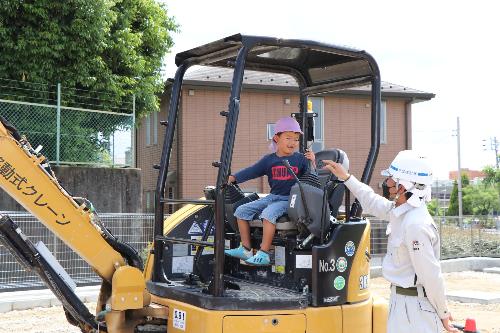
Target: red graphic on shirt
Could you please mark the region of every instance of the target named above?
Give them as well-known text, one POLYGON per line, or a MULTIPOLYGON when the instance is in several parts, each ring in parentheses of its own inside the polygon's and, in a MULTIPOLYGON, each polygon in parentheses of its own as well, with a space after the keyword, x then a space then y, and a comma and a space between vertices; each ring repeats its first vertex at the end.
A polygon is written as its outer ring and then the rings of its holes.
MULTIPOLYGON (((293 175, 289 174, 288 169, 284 166, 273 166, 272 169, 272 179, 275 180, 289 180, 294 179, 293 175)), ((294 166, 290 166, 295 174, 299 173, 298 172, 298 167, 294 166)))

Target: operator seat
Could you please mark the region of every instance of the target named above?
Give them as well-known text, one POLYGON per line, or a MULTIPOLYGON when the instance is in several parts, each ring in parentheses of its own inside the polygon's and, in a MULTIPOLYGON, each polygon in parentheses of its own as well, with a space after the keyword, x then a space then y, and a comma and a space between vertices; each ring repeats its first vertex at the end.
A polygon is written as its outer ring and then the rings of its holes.
MULTIPOLYGON (((317 170, 317 177, 307 174, 300 178, 301 182, 323 189, 328 191, 327 195, 330 213, 330 215, 336 218, 338 214, 339 209, 342 204, 345 191, 345 184, 336 182, 338 178, 329 171, 323 168, 324 166, 323 160, 332 160, 343 165, 343 166, 347 171, 349 168, 349 161, 345 152, 339 149, 327 149, 318 152, 315 154, 315 158, 317 170)), ((297 221, 294 221, 286 214, 277 219, 276 230, 297 230, 297 221)), ((262 219, 255 219, 249 222, 250 227, 262 228, 262 219)))
POLYGON ((328 196, 328 200, 331 212, 331 216, 337 217, 339 209, 342 204, 343 198, 345 191, 345 185, 339 182, 336 176, 326 169, 325 170, 323 160, 332 160, 342 165, 345 170, 349 170, 349 160, 346 153, 339 149, 328 149, 326 150, 322 150, 315 154, 316 166, 319 179, 323 188, 326 186, 329 181, 337 182, 337 184, 331 191, 328 196))

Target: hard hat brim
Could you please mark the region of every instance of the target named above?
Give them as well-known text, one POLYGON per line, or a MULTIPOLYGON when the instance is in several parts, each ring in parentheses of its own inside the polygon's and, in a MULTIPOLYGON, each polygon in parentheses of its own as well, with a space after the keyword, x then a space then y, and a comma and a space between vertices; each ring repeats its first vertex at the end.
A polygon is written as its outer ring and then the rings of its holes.
POLYGON ((387 177, 392 177, 392 175, 389 170, 390 169, 386 169, 381 171, 381 175, 387 177))

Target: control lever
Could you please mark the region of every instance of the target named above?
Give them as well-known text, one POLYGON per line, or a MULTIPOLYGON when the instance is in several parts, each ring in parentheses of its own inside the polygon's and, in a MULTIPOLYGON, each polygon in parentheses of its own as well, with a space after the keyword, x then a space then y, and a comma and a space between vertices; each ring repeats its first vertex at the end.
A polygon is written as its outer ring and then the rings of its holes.
POLYGON ((285 166, 290 174, 294 177, 297 182, 301 194, 302 202, 304 206, 304 209, 306 217, 306 225, 310 225, 311 220, 304 193, 302 185, 299 179, 295 173, 292 169, 288 160, 285 159, 282 161, 285 166))

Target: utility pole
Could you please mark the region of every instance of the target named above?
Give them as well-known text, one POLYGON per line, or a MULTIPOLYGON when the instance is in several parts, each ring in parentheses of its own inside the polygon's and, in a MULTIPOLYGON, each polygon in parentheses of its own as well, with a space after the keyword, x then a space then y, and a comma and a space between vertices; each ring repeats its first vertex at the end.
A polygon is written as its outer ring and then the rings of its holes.
POLYGON ((461 167, 461 163, 460 142, 460 124, 459 117, 457 117, 457 142, 458 164, 458 173, 457 177, 458 191, 459 216, 459 225, 462 226, 463 209, 462 206, 462 188, 461 167))
MULTIPOLYGON (((491 150, 495 152, 496 168, 499 169, 500 159, 499 150, 499 146, 500 142, 498 141, 496 136, 494 137, 490 137, 489 140, 490 142, 490 146, 489 150, 491 150)), ((488 148, 486 146, 486 141, 487 140, 483 139, 483 144, 484 150, 488 150, 488 148)))

